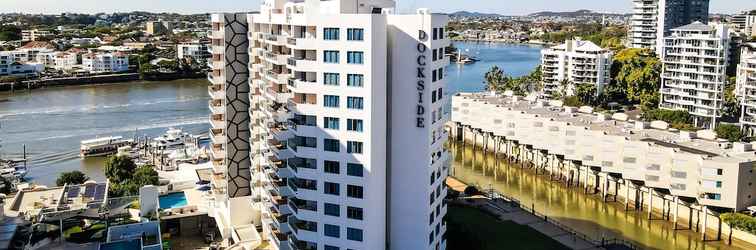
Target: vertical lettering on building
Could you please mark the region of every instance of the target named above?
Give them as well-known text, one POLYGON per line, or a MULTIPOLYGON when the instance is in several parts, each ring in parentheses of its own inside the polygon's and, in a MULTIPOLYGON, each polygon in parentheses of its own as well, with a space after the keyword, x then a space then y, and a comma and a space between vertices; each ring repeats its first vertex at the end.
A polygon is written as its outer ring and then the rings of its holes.
POLYGON ((427 50, 427 46, 423 42, 427 40, 428 37, 426 32, 420 29, 418 37, 419 42, 416 47, 418 54, 416 62, 417 62, 417 77, 416 88, 418 92, 418 98, 416 112, 417 116, 416 121, 416 128, 425 128, 425 108, 423 104, 423 94, 425 90, 425 74, 426 58, 425 54, 427 50))

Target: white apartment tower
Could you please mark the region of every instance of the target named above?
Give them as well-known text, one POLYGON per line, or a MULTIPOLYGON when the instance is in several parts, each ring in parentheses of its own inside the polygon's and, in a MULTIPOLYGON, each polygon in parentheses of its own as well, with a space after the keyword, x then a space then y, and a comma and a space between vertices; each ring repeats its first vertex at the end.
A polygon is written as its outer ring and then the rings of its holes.
POLYGON ((211 94, 213 152, 220 194, 215 200, 214 216, 224 237, 239 245, 250 241, 252 233, 275 249, 445 249, 445 229, 443 218, 446 213, 444 178, 448 175, 449 154, 443 147, 446 137, 443 127, 448 120, 448 99, 445 95, 444 69, 449 63, 443 52, 450 43, 445 36, 446 16, 432 14, 425 8, 411 14, 394 14, 395 2, 390 0, 355 1, 339 0, 326 1, 316 0, 295 1, 264 0, 258 14, 213 14, 211 94))
POLYGON ((630 36, 629 36, 631 47, 651 49, 661 56, 663 47, 664 37, 668 36, 672 28, 682 26, 697 21, 704 23, 708 23, 709 0, 633 0, 634 7, 630 25, 630 36))
POLYGON ((695 117, 695 125, 704 128, 714 128, 716 124, 716 119, 721 116, 725 84, 727 80, 726 72, 729 56, 730 35, 727 27, 723 25, 711 26, 698 22, 672 29, 672 35, 665 38, 662 60, 661 108, 677 110, 685 110, 695 117))
POLYGON ((551 96, 554 92, 563 91, 568 95, 574 95, 574 87, 578 85, 587 84, 596 86, 597 94, 601 92, 604 86, 610 83, 610 77, 613 53, 596 45, 592 42, 578 39, 566 41, 564 44, 542 50, 542 67, 544 91, 551 96), (569 86, 562 86, 564 82, 569 82, 569 86))
POLYGON ((746 43, 741 48, 741 59, 737 67, 736 84, 736 93, 739 98, 742 107, 741 112, 740 122, 742 126, 749 135, 753 135, 756 131, 754 128, 756 128, 756 43, 746 43))

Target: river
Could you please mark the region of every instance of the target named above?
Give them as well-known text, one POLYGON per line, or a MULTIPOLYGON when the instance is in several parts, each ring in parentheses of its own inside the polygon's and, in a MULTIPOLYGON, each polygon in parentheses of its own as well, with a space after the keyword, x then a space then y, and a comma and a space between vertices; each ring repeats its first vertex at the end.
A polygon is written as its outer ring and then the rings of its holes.
POLYGON ((0 153, 2 157, 21 158, 24 144, 26 145, 30 168, 27 181, 45 185, 53 185, 60 172, 76 170, 84 171, 93 180, 103 181, 102 164, 104 158, 89 158, 83 161, 79 156, 80 141, 104 136, 119 135, 131 138, 136 132, 141 136, 159 136, 171 127, 181 128, 190 133, 201 133, 207 131, 208 104, 207 83, 204 79, 164 82, 135 82, 114 84, 49 88, 0 94, 0 153))
MULTIPOLYGON (((164 133, 169 127, 176 127, 192 133, 204 133, 208 130, 207 84, 204 79, 166 82, 139 82, 103 85, 51 88, 0 94, 0 152, 1 156, 20 157, 23 145, 26 144, 31 166, 29 181, 46 185, 53 185, 59 173, 64 171, 81 170, 96 180, 103 180, 101 158, 81 160, 78 155, 79 141, 100 136, 119 135, 130 137, 136 134, 154 136, 164 133)), ((624 206, 604 203, 592 197, 568 189, 516 168, 499 167, 499 171, 481 171, 485 166, 494 166, 495 161, 478 153, 474 161, 472 151, 466 151, 463 164, 461 148, 455 148, 454 175, 467 182, 492 187, 527 204, 535 203, 536 208, 592 237, 599 238, 603 236, 609 238, 621 235, 643 246, 659 249, 740 249, 726 246, 720 242, 701 243, 697 234, 686 230, 671 230, 671 224, 662 220, 649 221, 639 214, 624 211, 624 206)), ((482 61, 469 65, 450 65, 446 76, 450 80, 449 92, 470 91, 479 91, 483 89, 483 74, 495 64, 512 76, 520 76, 529 73, 540 63, 540 47, 531 45, 465 42, 454 45, 482 61)))

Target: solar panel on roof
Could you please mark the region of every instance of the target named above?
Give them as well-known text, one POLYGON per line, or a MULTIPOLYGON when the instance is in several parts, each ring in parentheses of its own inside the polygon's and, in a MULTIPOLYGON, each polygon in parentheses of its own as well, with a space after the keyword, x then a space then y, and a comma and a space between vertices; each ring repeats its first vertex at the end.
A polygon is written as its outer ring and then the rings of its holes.
POLYGON ((67 198, 74 198, 79 196, 80 188, 80 186, 72 186, 68 188, 67 198))
POLYGON ((82 196, 89 197, 94 197, 95 191, 95 186, 90 185, 86 185, 85 188, 84 195, 82 196))
POLYGON ((105 196, 106 191, 107 192, 105 184, 100 184, 95 187, 94 199, 97 200, 103 200, 105 196))

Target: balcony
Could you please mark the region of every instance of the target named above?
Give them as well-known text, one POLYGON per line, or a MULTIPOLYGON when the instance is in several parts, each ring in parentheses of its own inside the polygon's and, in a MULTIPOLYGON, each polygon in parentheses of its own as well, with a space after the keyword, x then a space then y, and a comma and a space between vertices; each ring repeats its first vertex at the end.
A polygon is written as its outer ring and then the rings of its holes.
POLYGON ((225 89, 223 89, 220 87, 215 86, 211 86, 209 87, 208 88, 208 93, 212 100, 225 100, 225 89))
POLYGON ((218 115, 210 115, 210 119, 211 127, 214 129, 225 130, 225 121, 221 118, 216 119, 216 118, 213 117, 218 115))
POLYGON ((269 237, 274 245, 280 250, 295 250, 290 246, 288 234, 282 232, 278 230, 273 229, 270 234, 269 237))
POLYGON ((213 143, 218 144, 222 144, 226 143, 226 136, 222 129, 210 129, 210 130, 209 134, 211 138, 213 143))
POLYGON ((211 113, 216 114, 225 114, 225 107, 222 102, 216 99, 214 100, 210 100, 208 103, 208 105, 211 111, 211 113))

